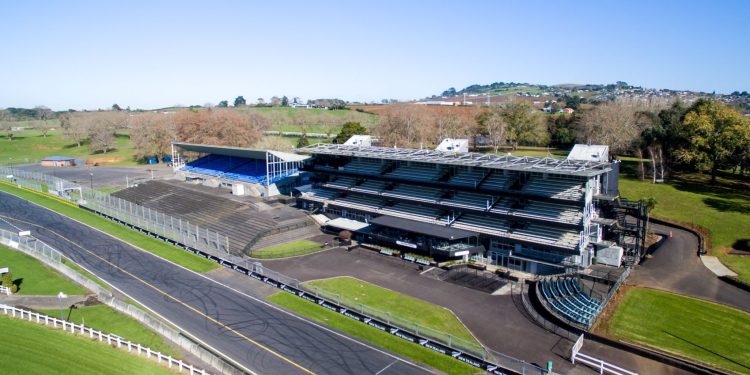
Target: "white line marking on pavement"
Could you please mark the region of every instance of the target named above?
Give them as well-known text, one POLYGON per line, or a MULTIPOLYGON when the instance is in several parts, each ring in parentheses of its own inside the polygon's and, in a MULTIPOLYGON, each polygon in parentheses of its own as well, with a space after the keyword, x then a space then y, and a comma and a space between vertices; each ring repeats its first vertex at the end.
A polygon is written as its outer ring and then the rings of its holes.
POLYGON ((435 267, 431 267, 426 270, 420 273, 420 275, 422 275, 434 269, 435 269, 435 267))
POLYGON ((399 361, 395 361, 393 362, 376 373, 373 375, 378 375, 380 374, 390 367, 394 364, 398 362, 399 361))

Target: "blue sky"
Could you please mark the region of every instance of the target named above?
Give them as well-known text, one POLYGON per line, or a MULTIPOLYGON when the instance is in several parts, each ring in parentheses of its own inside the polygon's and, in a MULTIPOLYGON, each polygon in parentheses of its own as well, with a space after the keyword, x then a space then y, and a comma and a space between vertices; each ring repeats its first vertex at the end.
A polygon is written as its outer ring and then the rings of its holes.
POLYGON ((250 102, 275 95, 299 96, 304 98, 335 97, 351 100, 410 99, 436 94, 452 86, 458 89, 476 83, 507 81, 553 84, 562 83, 610 83, 620 80, 647 87, 725 92, 750 90, 750 29, 747 25, 750 1, 473 1, 467 2, 445 1, 311 2, 188 1, 172 2, 154 0, 121 2, 33 1, 0 3, 0 108, 45 105, 57 110, 106 108, 115 103, 136 108, 212 103, 242 95, 250 102))

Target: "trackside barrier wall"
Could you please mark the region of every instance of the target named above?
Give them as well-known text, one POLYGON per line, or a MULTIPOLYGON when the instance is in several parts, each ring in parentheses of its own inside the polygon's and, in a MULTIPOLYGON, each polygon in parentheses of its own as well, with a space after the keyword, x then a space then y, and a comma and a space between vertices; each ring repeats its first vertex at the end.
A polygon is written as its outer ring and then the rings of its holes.
POLYGON ((584 340, 584 335, 581 334, 571 349, 571 361, 574 365, 577 361, 587 365, 599 371, 599 374, 630 375, 638 375, 638 373, 623 369, 602 360, 580 353, 584 340))
MULTIPOLYGON (((405 319, 393 319, 389 313, 360 305, 349 307, 333 301, 335 297, 318 292, 304 290, 299 281, 274 271, 266 269, 259 263, 250 264, 242 258, 215 249, 202 243, 200 234, 197 230, 188 235, 180 228, 181 236, 169 236, 164 229, 165 219, 153 221, 154 216, 169 217, 155 211, 124 201, 117 203, 118 198, 88 189, 83 189, 84 199, 88 202, 80 204, 80 207, 158 239, 184 249, 221 265, 242 273, 294 295, 398 337, 418 344, 442 354, 447 355, 493 374, 548 374, 547 370, 496 352, 494 357, 503 359, 509 366, 501 366, 490 361, 484 348, 479 349, 476 345, 451 336, 446 333, 419 326, 405 319), (129 219, 123 219, 123 205, 138 207, 133 209, 129 219), (399 323, 408 326, 402 328, 399 323)), ((167 227, 174 228, 174 221, 167 227)))
POLYGON ((39 260, 85 288, 94 292, 101 302, 134 319, 193 355, 205 363, 210 365, 222 374, 229 375, 244 374, 240 370, 217 355, 188 338, 175 329, 135 306, 116 299, 110 291, 61 262, 64 257, 60 252, 33 238, 25 237, 20 237, 15 233, 0 229, 0 242, 10 247, 18 250, 39 260))
POLYGON ((181 372, 186 369, 190 375, 199 374, 204 375, 208 374, 206 371, 162 353, 121 338, 117 335, 109 334, 81 325, 33 312, 6 305, 0 305, 0 311, 7 316, 43 325, 61 329, 65 331, 83 336, 87 336, 91 339, 96 339, 100 342, 105 342, 109 345, 145 356, 147 358, 156 360, 160 365, 165 360, 167 368, 173 368, 181 372))

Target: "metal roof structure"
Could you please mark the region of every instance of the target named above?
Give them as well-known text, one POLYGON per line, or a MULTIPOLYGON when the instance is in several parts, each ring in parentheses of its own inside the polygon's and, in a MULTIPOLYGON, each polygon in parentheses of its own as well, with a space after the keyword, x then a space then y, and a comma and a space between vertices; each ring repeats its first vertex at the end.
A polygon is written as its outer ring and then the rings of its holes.
POLYGON ((207 145, 187 143, 177 142, 173 142, 173 145, 187 151, 202 153, 236 157, 262 160, 266 160, 268 154, 272 154, 283 161, 290 162, 301 161, 307 159, 307 156, 284 152, 268 150, 258 150, 245 148, 225 146, 207 145))
POLYGON ((478 233, 457 228, 422 222, 396 217, 386 215, 382 215, 368 221, 372 224, 398 229, 406 231, 435 237, 447 240, 457 240, 471 237, 475 237, 479 235, 478 233))
POLYGON ((320 143, 297 150, 302 153, 383 159, 453 165, 532 172, 588 177, 605 173, 611 170, 609 161, 592 161, 565 159, 560 159, 548 157, 541 158, 537 157, 489 154, 479 153, 462 153, 438 151, 423 149, 414 149, 379 147, 370 147, 320 143))
POLYGON ((43 157, 42 161, 74 161, 75 159, 74 157, 66 156, 48 156, 44 158, 43 157))

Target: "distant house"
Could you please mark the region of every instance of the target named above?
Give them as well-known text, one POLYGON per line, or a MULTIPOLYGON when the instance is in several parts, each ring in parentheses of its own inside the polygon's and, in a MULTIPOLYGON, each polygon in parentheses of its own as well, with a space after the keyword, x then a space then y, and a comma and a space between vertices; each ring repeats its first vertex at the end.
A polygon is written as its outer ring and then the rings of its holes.
POLYGON ((58 167, 75 166, 75 158, 71 157, 63 156, 49 156, 41 159, 41 166, 50 167, 58 167))

